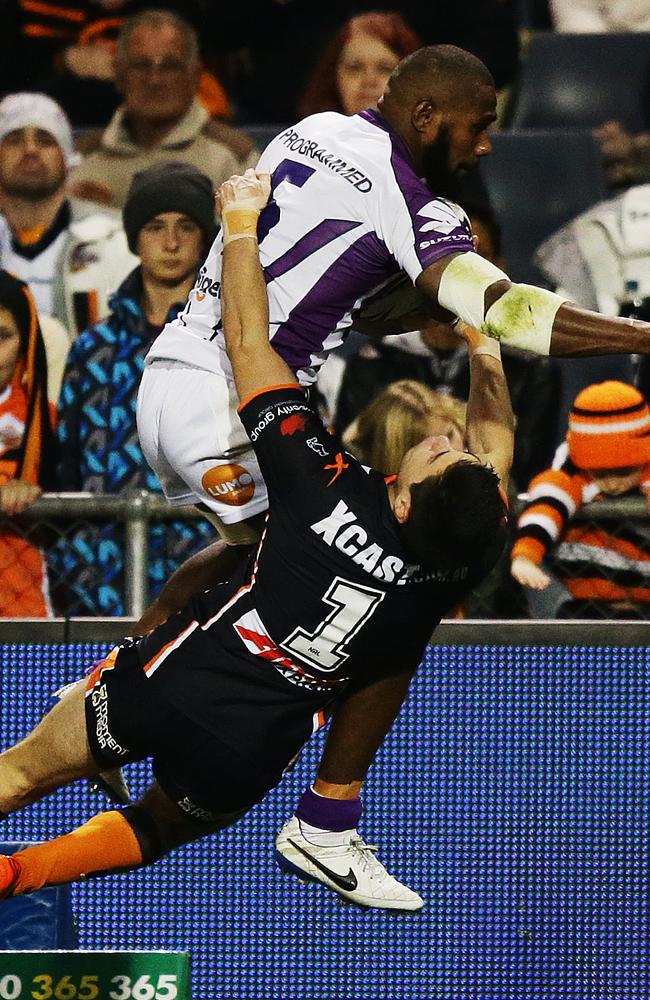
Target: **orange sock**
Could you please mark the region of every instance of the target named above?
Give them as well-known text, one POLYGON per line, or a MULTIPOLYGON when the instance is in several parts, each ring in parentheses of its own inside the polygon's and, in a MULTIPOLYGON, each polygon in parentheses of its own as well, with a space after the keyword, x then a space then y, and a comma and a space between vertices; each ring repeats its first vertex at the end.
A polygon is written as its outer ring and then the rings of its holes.
POLYGON ((105 873, 137 867, 142 864, 143 854, 132 827, 119 811, 109 811, 95 816, 85 824, 70 833, 51 841, 28 848, 13 855, 12 860, 19 866, 19 876, 12 889, 12 896, 34 891, 45 886, 64 884, 92 874, 105 873))

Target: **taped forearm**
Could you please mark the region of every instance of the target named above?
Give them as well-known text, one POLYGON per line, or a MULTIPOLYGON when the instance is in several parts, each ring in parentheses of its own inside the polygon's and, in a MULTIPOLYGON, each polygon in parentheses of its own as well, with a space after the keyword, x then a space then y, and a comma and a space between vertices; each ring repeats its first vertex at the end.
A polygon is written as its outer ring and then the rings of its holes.
POLYGON ((488 336, 512 346, 545 355, 549 354, 552 330, 556 313, 565 300, 554 293, 531 285, 510 283, 507 275, 495 265, 474 253, 456 255, 445 268, 440 279, 438 294, 439 303, 466 323, 480 330, 488 336), (486 292, 502 281, 510 285, 486 310, 486 292))

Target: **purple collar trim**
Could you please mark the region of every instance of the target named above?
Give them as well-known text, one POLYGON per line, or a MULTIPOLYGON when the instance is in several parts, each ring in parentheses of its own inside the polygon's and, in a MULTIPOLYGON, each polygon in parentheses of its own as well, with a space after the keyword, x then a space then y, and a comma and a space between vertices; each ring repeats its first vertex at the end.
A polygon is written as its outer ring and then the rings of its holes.
POLYGON ((402 138, 396 130, 392 128, 386 119, 375 109, 369 108, 357 113, 360 117, 389 134, 393 143, 393 147, 406 161, 413 168, 413 162, 407 147, 402 138))

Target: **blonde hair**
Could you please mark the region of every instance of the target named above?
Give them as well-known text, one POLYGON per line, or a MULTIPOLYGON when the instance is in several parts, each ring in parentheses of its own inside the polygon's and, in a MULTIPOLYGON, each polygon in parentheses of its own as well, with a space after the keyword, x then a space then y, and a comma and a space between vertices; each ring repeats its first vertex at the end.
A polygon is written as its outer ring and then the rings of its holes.
POLYGON ((346 447, 361 461, 380 471, 387 472, 397 472, 405 453, 430 434, 431 420, 437 417, 447 421, 458 430, 463 440, 465 436, 465 405, 454 397, 441 394, 414 380, 401 380, 387 386, 361 412, 357 418, 346 430, 343 437, 346 447))

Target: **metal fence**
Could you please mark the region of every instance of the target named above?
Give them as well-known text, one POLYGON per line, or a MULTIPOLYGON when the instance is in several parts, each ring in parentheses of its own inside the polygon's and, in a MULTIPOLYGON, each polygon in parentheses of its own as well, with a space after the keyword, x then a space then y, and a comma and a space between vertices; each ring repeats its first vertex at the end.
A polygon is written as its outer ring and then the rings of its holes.
MULTIPOLYGON (((57 617, 64 618, 124 616, 137 619, 154 593, 185 558, 215 537, 213 529, 194 507, 170 507, 161 496, 141 490, 117 495, 101 495, 86 493, 44 494, 20 516, 0 518, 0 617, 57 617)), ((469 619, 553 618, 565 592, 554 590, 550 598, 532 600, 510 577, 507 553, 489 579, 471 595, 464 612, 469 619)), ((650 584, 650 518, 642 497, 601 500, 579 510, 574 522, 602 527, 611 534, 628 533, 633 524, 648 537, 647 580, 650 584)), ((645 606, 640 603, 638 617, 645 618, 645 606)), ((635 564, 643 583, 644 567, 635 564)))
POLYGON ((86 493, 45 493, 18 517, 0 519, 0 536, 9 535, 19 567, 7 565, 12 549, 0 565, 0 614, 12 617, 24 614, 25 593, 42 588, 37 574, 44 569, 43 587, 46 592, 47 613, 65 616, 102 616, 107 610, 101 606, 102 595, 108 589, 117 596, 117 603, 107 612, 138 618, 148 603, 152 585, 161 584, 192 551, 203 547, 215 532, 194 506, 170 507, 161 496, 140 489, 119 495, 102 495, 86 493), (160 568, 158 578, 152 581, 152 548, 155 544, 160 568), (189 544, 178 544, 177 534, 185 528, 189 544), (3 586, 3 569, 13 577, 9 586, 3 586), (35 551, 40 555, 40 564, 34 556, 35 551))

